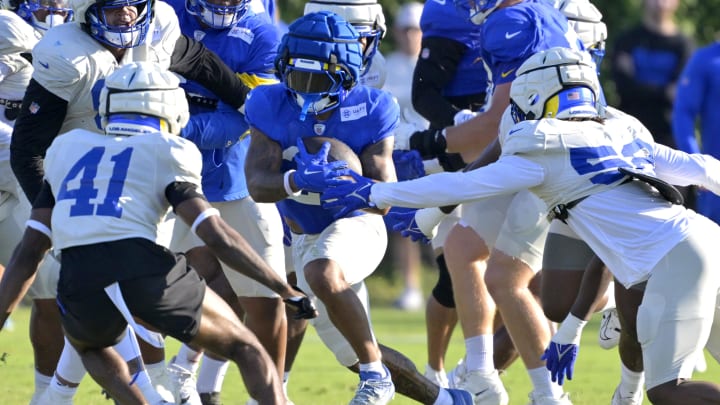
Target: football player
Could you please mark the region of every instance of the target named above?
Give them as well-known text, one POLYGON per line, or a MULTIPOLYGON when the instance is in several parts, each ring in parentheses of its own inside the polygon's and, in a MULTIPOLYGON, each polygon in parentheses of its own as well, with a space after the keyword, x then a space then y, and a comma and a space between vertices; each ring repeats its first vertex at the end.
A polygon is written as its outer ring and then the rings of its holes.
MULTIPOLYGON (((326 185, 325 178, 345 172, 346 163, 339 161, 331 164, 331 169, 316 171, 322 161, 327 162, 328 145, 314 155, 307 153, 302 138, 310 136, 331 136, 347 144, 359 156, 364 174, 381 181, 395 180, 392 160, 393 130, 398 120, 398 107, 389 93, 358 84, 362 62, 362 51, 356 30, 338 15, 326 11, 305 15, 291 24, 278 49, 276 65, 282 84, 256 87, 248 96, 246 113, 251 129, 251 144, 246 163, 246 174, 251 195, 256 201, 277 202, 281 213, 292 231, 292 252, 300 286, 317 297, 320 315, 313 323, 319 335, 341 364, 360 372, 361 380, 351 404, 385 404, 392 398, 395 388, 388 367, 393 369, 392 378, 402 382, 397 388, 407 390, 417 372, 409 361, 396 352, 379 346, 373 334, 368 317, 368 297, 362 280, 373 272, 384 255, 387 237, 381 216, 358 211, 338 219, 320 207, 318 194, 326 185), (364 240, 363 249, 358 249, 356 240, 364 240), (276 106, 271 111, 266 105, 276 106)), ((442 390, 427 380, 419 400, 425 403, 468 403, 468 393, 442 390)))
MULTIPOLYGON (((285 277, 281 219, 274 204, 258 204, 249 197, 244 175, 245 158, 250 140, 247 124, 243 115, 219 101, 217 96, 195 81, 189 81, 181 86, 186 91, 191 113, 190 123, 184 129, 181 135, 197 144, 203 157, 203 191, 213 206, 219 209, 224 219, 246 238, 251 245, 280 276, 285 277)), ((273 63, 278 42, 277 30, 266 13, 255 14, 248 0, 219 1, 215 0, 172 0, 167 3, 173 7, 178 17, 182 33, 195 38, 219 56, 251 89, 257 85, 277 82, 273 72, 273 63)), ((231 294, 243 309, 245 325, 256 334, 277 365, 279 373, 283 375, 286 339, 286 320, 283 303, 273 291, 227 267, 225 274, 232 288, 231 294)), ((196 386, 193 376, 198 367, 199 354, 191 348, 183 346, 171 365, 177 386, 184 391, 175 397, 178 402, 185 401, 188 405, 220 403, 220 390, 228 361, 206 357, 199 371, 199 397, 195 392, 196 386)), ((181 223, 176 223, 171 250, 193 253, 202 242, 181 223)))
MULTIPOLYGON (((81 129, 73 130, 56 139, 48 150, 44 165, 47 180, 37 199, 22 244, 43 239, 40 244, 45 250, 52 244, 62 257, 57 296, 65 332, 95 380, 122 404, 168 403, 161 398, 145 398, 135 384, 137 375, 131 375, 123 360, 110 348, 122 338, 128 323, 136 327, 135 318, 180 341, 204 347, 237 363, 249 393, 264 403, 285 403, 280 381, 271 360, 255 336, 245 328, 226 303, 209 289, 181 254, 174 254, 156 242, 169 207, 225 262, 272 289, 297 310, 298 316, 312 317, 317 314, 309 298, 286 283, 258 256, 243 238, 222 220, 217 209, 211 207, 202 193, 200 182, 201 158, 194 144, 177 136, 189 118, 188 107, 177 77, 158 64, 142 62, 127 64, 108 76, 100 96, 100 120, 106 134, 81 129), (47 219, 51 212, 52 232, 47 219)), ((12 260, 1 286, 5 287, 2 314, 8 313, 20 300, 21 287, 26 288, 36 269, 20 249, 12 260)))
MULTIPOLYGON (((42 184, 42 159, 48 146, 58 134, 78 127, 100 132, 98 112, 99 95, 105 77, 119 66, 136 59, 146 59, 158 62, 189 79, 197 80, 235 108, 241 106, 248 89, 216 55, 192 39, 180 34, 176 15, 167 4, 150 0, 112 1, 72 0, 70 4, 76 21, 52 28, 33 49, 33 74, 24 97, 23 106, 16 121, 11 144, 11 162, 13 170, 29 200, 34 201, 42 184)), ((33 301, 34 315, 32 319, 31 338, 36 355, 36 368, 45 376, 52 376, 63 345, 58 311, 54 296, 58 267, 57 262, 46 271, 41 271, 36 284, 30 292, 33 301)), ((162 352, 155 351, 152 359, 147 359, 149 372, 161 380, 166 370, 162 352)), ((75 360, 76 370, 72 374, 82 375, 80 366, 75 360)), ((168 231, 161 236, 169 241, 169 221, 168 231)))
POLYGON ((69 6, 67 0, 26 0, 19 3, 16 10, 17 14, 34 27, 38 32, 40 37, 50 28, 63 24, 72 20, 74 14, 72 10, 69 6))
MULTIPOLYGON (((697 350, 706 345, 716 359, 720 358, 720 328, 716 327, 720 314, 717 298, 720 291, 720 275, 715 270, 720 257, 707 235, 720 235, 720 228, 710 220, 683 207, 681 193, 667 182, 682 185, 697 184, 715 193, 720 193, 719 161, 707 155, 687 154, 654 142, 646 128, 636 119, 615 110, 611 119, 605 119, 599 101, 601 91, 594 64, 587 53, 564 48, 551 48, 530 58, 519 67, 510 90, 512 118, 515 125, 500 133, 502 153, 498 162, 464 173, 442 173, 407 183, 381 184, 353 175, 355 183, 328 190, 323 196, 326 208, 345 206, 340 213, 369 206, 379 209, 394 204, 413 206, 441 206, 529 189, 543 200, 549 218, 561 220, 599 256, 620 283, 627 288, 646 281, 645 295, 638 311, 638 333, 645 363, 647 395, 652 403, 683 403, 704 404, 720 401, 720 385, 690 380, 697 350)), ((551 343, 543 355, 555 379, 571 378, 581 332, 589 313, 579 314, 572 312, 556 332, 566 344, 551 343)))

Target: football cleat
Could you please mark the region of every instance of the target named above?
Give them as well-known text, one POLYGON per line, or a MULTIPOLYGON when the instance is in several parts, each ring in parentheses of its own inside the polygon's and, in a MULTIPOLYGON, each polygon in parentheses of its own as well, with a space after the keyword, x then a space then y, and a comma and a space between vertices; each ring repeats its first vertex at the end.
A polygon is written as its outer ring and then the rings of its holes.
POLYGON ((473 401, 475 405, 507 405, 509 402, 509 396, 504 386, 499 377, 498 371, 494 370, 490 373, 484 373, 478 370, 466 372, 464 378, 457 388, 467 391, 473 396, 473 401))
POLYGON ((458 388, 460 383, 463 381, 466 373, 466 366, 464 362, 464 358, 461 358, 455 367, 447 373, 448 387, 451 388, 458 388))
POLYGON ((192 372, 182 367, 175 363, 175 358, 173 358, 167 368, 167 370, 170 375, 171 385, 173 394, 177 403, 183 405, 202 405, 202 402, 197 391, 195 378, 192 372))
POLYGON ((613 348, 618 345, 621 332, 621 327, 617 312, 615 308, 611 308, 603 311, 602 318, 598 334, 598 344, 604 349, 608 350, 613 348))
POLYGON ((552 397, 554 396, 539 395, 532 391, 529 395, 530 403, 529 401, 528 405, 572 405, 572 404, 567 393, 563 393, 559 398, 552 397))
POLYGON ((611 405, 642 405, 644 395, 642 390, 628 394, 630 395, 621 394, 619 385, 615 391, 612 398, 611 405))
POLYGON ((395 392, 395 388, 390 375, 389 371, 385 368, 386 377, 381 377, 379 373, 371 372, 360 372, 360 376, 361 380, 353 398, 348 405, 384 405, 388 403, 393 399, 395 392))
POLYGON ((469 392, 459 389, 447 389, 447 391, 453 399, 452 405, 473 405, 473 396, 469 392))
POLYGON ((433 369, 430 365, 426 365, 424 375, 430 381, 442 388, 449 388, 449 383, 447 375, 444 371, 437 371, 433 369))

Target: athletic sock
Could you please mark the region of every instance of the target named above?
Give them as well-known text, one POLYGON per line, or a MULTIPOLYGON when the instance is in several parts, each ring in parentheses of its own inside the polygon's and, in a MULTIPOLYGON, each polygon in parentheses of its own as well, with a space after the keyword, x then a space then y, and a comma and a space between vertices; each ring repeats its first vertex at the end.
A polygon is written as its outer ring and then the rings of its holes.
POLYGON ((220 392, 223 384, 224 378, 227 372, 229 365, 229 361, 213 359, 208 356, 205 356, 200 367, 197 380, 197 391, 200 393, 205 393, 220 392))
POLYGON ((542 396, 551 396, 554 398, 558 398, 563 394, 563 390, 561 386, 553 382, 552 382, 550 373, 545 366, 540 368, 530 369, 528 371, 533 387, 534 392, 542 396))
POLYGON ((495 370, 493 355, 493 335, 478 335, 465 340, 466 354, 465 358, 466 368, 469 371, 479 371, 487 375, 495 370))
POLYGON ((629 369, 621 362, 621 378, 619 386, 620 390, 620 394, 623 396, 633 396, 637 392, 643 390, 644 378, 644 371, 636 372, 629 369))

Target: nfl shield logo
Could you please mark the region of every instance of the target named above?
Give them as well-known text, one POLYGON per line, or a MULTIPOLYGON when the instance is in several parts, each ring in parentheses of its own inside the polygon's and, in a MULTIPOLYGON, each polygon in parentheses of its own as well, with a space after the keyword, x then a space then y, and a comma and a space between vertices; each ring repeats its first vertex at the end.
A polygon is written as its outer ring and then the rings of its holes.
POLYGON ((326 124, 321 124, 317 123, 319 124, 314 124, 313 128, 316 135, 320 136, 324 134, 326 126, 324 125, 326 124))
POLYGON ((30 106, 29 107, 29 111, 32 113, 30 114, 35 114, 39 111, 40 107, 36 102, 32 102, 30 106))
POLYGON ((198 30, 195 30, 193 34, 195 40, 199 42, 203 40, 206 35, 206 33, 202 31, 198 30))

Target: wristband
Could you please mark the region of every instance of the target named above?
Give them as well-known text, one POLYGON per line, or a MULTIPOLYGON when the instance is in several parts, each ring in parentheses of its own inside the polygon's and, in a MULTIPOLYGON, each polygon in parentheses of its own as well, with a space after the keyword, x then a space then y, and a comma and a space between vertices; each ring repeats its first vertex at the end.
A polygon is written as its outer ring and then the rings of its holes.
POLYGON ((288 196, 293 197, 301 195, 301 191, 294 192, 291 187, 289 179, 292 174, 296 172, 296 170, 289 170, 284 173, 283 178, 283 183, 284 189, 288 196))
POLYGON ((415 220, 418 228, 422 231, 424 235, 430 238, 434 237, 435 232, 434 231, 438 224, 448 215, 436 207, 432 208, 420 209, 415 213, 415 220))
POLYGON ((561 324, 552 339, 555 342, 562 344, 579 344, 582 331, 587 322, 578 318, 571 313, 570 313, 561 324))
POLYGON ((26 222, 26 227, 33 229, 41 233, 42 233, 50 239, 52 239, 52 233, 51 229, 44 224, 36 220, 30 219, 29 218, 26 222))
POLYGON ((198 215, 191 226, 191 229, 192 233, 197 235, 196 232, 197 227, 206 219, 212 216, 220 216, 220 215, 219 211, 215 208, 209 208, 204 211, 198 215))

